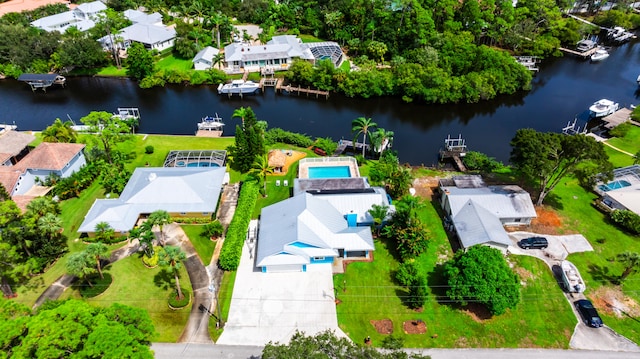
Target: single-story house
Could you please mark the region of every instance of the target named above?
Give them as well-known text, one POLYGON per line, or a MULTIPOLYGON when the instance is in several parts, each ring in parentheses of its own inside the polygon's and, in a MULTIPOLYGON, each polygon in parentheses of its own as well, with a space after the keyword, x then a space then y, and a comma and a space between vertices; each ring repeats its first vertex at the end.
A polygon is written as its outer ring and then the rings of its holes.
POLYGON ((95 1, 94 2, 84 3, 80 4, 72 10, 57 14, 41 18, 31 22, 32 26, 42 29, 48 32, 57 31, 63 33, 70 27, 75 27, 80 31, 86 31, 94 27, 99 14, 105 11, 107 7, 102 1, 95 1))
POLYGON ((485 244, 505 249, 510 243, 503 226, 528 225, 537 215, 529 194, 517 185, 487 186, 480 176, 472 176, 456 176, 440 181, 441 205, 446 215, 445 222, 449 228, 455 231, 463 249, 478 244, 485 244))
POLYGON ((194 70, 207 70, 213 67, 214 63, 213 59, 219 54, 219 50, 210 46, 207 46, 196 54, 192 61, 194 64, 194 70))
POLYGON ((147 14, 143 12, 138 10, 128 9, 123 12, 123 15, 134 24, 138 23, 154 25, 158 26, 162 26, 162 15, 157 12, 151 14, 147 14))
POLYGON ((633 165, 631 166, 615 169, 613 178, 610 182, 598 184, 595 188, 596 192, 601 195, 600 203, 604 205, 611 210, 628 210, 640 215, 640 165, 633 165))
POLYGON ((310 43, 303 43, 298 37, 291 35, 281 35, 275 36, 266 44, 262 45, 249 45, 245 43, 233 42, 225 47, 225 58, 226 70, 229 72, 238 72, 242 69, 250 71, 260 71, 261 69, 278 70, 287 70, 295 59, 303 59, 314 63, 319 60, 324 59, 331 59, 335 66, 339 67, 345 57, 340 47, 337 43, 332 42, 310 43))
POLYGON ((140 218, 158 210, 165 210, 173 217, 210 217, 215 213, 225 177, 226 167, 157 167, 153 168, 137 168, 118 199, 99 199, 95 201, 78 230, 81 233, 93 233, 97 223, 106 222, 117 232, 124 233, 132 229, 140 218))
POLYGON ((256 265, 264 272, 307 271, 307 266, 319 263, 332 263, 336 257, 349 258, 369 258, 374 245, 370 227, 357 226, 357 222, 344 215, 329 202, 311 194, 305 193, 274 204, 264 208, 261 213, 257 244, 256 265))
POLYGON ((174 46, 176 36, 176 32, 174 28, 164 26, 161 21, 161 16, 155 13, 150 15, 147 15, 141 12, 128 9, 129 13, 125 12, 133 23, 132 25, 124 28, 112 36, 107 35, 97 40, 103 47, 104 51, 109 51, 113 50, 113 42, 117 39, 116 47, 119 49, 127 49, 133 42, 142 43, 147 50, 155 50, 162 51, 174 46))
POLYGON ((35 136, 29 133, 10 130, 5 130, 0 133, 0 166, 12 166, 19 162, 25 155, 29 153, 29 144, 35 140, 35 136))

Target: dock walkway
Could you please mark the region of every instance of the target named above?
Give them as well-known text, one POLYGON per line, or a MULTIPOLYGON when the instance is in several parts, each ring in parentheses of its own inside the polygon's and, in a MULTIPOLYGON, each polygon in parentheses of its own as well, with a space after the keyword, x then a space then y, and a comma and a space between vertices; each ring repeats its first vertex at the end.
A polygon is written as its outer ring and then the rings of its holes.
POLYGON ((356 141, 355 148, 353 142, 354 141, 341 139, 336 150, 333 155, 334 156, 338 156, 342 154, 346 149, 348 147, 352 147, 355 151, 362 150, 363 146, 365 146, 365 150, 368 151, 370 150, 370 145, 357 142, 356 141))
POLYGON ((327 91, 312 89, 310 87, 304 88, 300 86, 294 87, 290 85, 289 85, 282 87, 281 85, 280 90, 282 91, 286 91, 287 93, 300 95, 301 93, 306 94, 307 94, 307 98, 310 95, 315 95, 317 99, 320 96, 324 96, 327 100, 329 96, 329 91, 327 91))
POLYGON ((599 48, 597 46, 589 50, 583 52, 575 51, 577 50, 568 49, 563 47, 559 47, 559 50, 574 55, 585 58, 589 57, 595 53, 599 48))

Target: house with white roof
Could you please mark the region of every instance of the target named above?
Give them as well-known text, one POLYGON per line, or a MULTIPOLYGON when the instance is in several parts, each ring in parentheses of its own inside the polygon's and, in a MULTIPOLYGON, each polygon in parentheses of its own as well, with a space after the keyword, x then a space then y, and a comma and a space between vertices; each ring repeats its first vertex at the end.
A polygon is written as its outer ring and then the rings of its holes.
POLYGON ((600 183, 595 188, 596 192, 601 196, 600 203, 604 205, 610 210, 628 210, 640 215, 640 165, 633 165, 626 167, 620 168, 613 170, 613 179, 607 183, 600 183))
POLYGON ((162 25, 162 16, 158 13, 154 13, 149 15, 136 10, 127 10, 124 14, 133 24, 118 31, 118 33, 111 36, 104 36, 98 40, 105 51, 112 51, 114 42, 117 48, 122 49, 126 49, 134 42, 141 43, 148 50, 155 50, 162 51, 174 46, 176 36, 176 32, 174 28, 162 25))
POLYGON ((219 50, 210 46, 207 46, 196 54, 192 61, 194 64, 194 70, 207 70, 211 68, 214 64, 213 59, 219 54, 219 50))
POLYGON ((78 230, 79 233, 93 233, 97 224, 101 222, 107 222, 116 232, 125 233, 134 227, 139 218, 144 217, 157 210, 165 210, 173 217, 210 217, 215 213, 223 184, 227 180, 226 167, 159 167, 155 168, 137 168, 118 199, 99 199, 95 201, 78 230))
POLYGON ((280 36, 275 36, 264 45, 250 45, 240 42, 235 42, 226 46, 224 51, 225 55, 226 72, 240 72, 241 70, 254 71, 259 71, 262 69, 267 69, 276 71, 281 70, 287 70, 295 59, 301 59, 313 62, 324 59, 331 59, 335 66, 339 67, 345 57, 340 47, 336 42, 304 43, 294 35, 282 35, 280 36))
POLYGON ((337 209, 330 202, 308 193, 304 193, 264 208, 261 212, 257 246, 256 265, 263 272, 306 271, 308 266, 319 263, 332 263, 336 257, 347 258, 369 258, 374 248, 373 240, 370 227, 364 226, 357 226, 355 221, 350 221, 337 209))
POLYGON ((463 249, 479 244, 487 245, 501 249, 505 249, 512 243, 503 226, 528 225, 537 215, 529 194, 517 185, 487 186, 480 176, 472 176, 456 176, 440 181, 441 205, 446 215, 445 224, 456 233, 463 249))
POLYGON ((32 22, 31 25, 49 32, 56 31, 63 33, 70 27, 75 27, 80 31, 86 31, 94 27, 99 14, 105 11, 107 7, 102 1, 95 1, 94 2, 84 3, 80 4, 72 10, 57 14, 41 18, 32 22))

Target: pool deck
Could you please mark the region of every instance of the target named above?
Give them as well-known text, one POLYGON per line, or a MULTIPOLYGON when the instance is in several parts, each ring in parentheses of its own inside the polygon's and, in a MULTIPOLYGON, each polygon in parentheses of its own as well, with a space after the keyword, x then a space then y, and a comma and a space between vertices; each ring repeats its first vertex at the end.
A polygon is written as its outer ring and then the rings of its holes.
POLYGON ((349 167, 350 174, 352 178, 360 177, 360 176, 356 161, 351 160, 350 161, 351 157, 345 157, 344 160, 340 160, 340 158, 330 157, 326 157, 322 158, 314 158, 313 161, 301 161, 299 165, 298 178, 303 179, 309 179, 309 167, 335 167, 342 166, 349 167))

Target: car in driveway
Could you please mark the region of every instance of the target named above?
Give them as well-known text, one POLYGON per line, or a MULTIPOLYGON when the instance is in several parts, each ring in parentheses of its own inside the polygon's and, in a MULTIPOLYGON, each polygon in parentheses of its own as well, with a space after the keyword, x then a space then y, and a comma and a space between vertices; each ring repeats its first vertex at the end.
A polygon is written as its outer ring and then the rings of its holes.
POLYGON ((589 326, 595 328, 599 328, 603 326, 603 322, 593 304, 589 300, 584 299, 574 302, 574 303, 584 322, 589 326))
POLYGON ((542 237, 529 237, 523 239, 518 242, 518 246, 523 249, 543 249, 548 247, 548 241, 546 238, 542 237))

